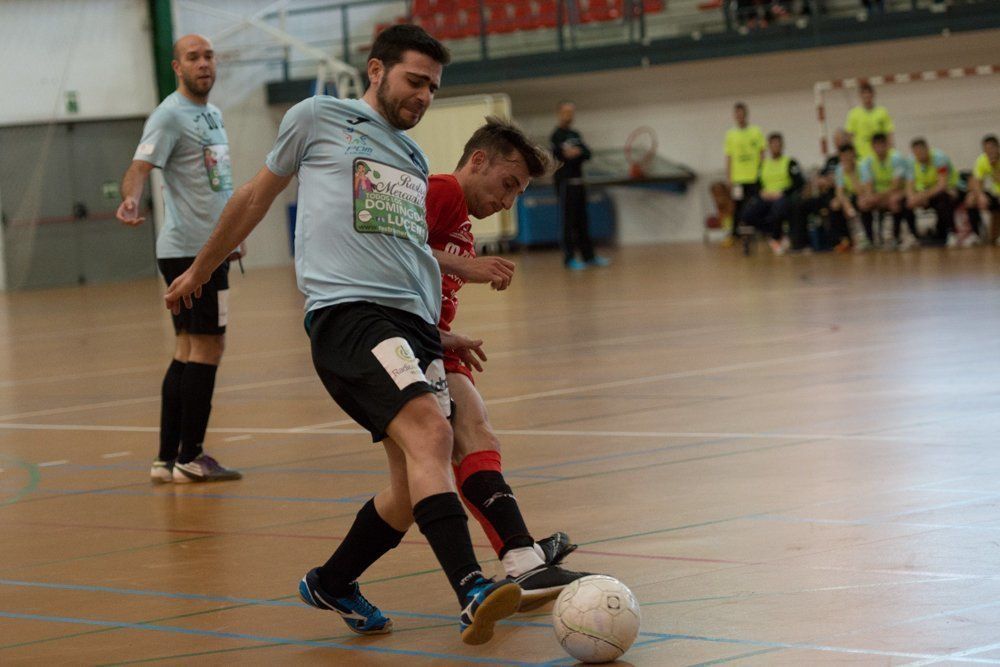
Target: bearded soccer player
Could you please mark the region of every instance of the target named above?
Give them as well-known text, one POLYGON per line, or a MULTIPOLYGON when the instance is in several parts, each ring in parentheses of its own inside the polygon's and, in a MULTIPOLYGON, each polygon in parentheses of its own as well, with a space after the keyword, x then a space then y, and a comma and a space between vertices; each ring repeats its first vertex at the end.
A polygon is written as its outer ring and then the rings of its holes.
POLYGON ((450 335, 444 342, 437 327, 441 305, 441 271, 427 243, 426 204, 428 165, 423 151, 404 132, 418 124, 440 85, 443 67, 451 59, 446 48, 416 25, 396 25, 377 35, 366 66, 370 85, 360 100, 344 100, 318 95, 293 106, 283 118, 275 144, 258 174, 234 193, 214 233, 191 267, 171 285, 164 300, 174 313, 190 303, 229 249, 244 239, 260 221, 276 197, 297 175, 298 199, 295 253, 297 282, 306 299, 305 325, 317 374, 336 403, 385 447, 391 484, 362 506, 346 536, 324 565, 309 570, 299 583, 299 595, 307 605, 338 613, 351 630, 364 635, 390 633, 392 622, 362 594, 357 579, 378 559, 398 545, 414 521, 428 541, 459 602, 461 640, 477 645, 492 639, 495 623, 519 609, 522 589, 512 581, 486 579, 474 553, 464 509, 456 491, 450 463, 454 437, 449 421, 451 402, 444 376, 444 346, 477 347, 477 343, 450 335))
MULTIPOLYGON (((136 226, 145 220, 139 216, 138 203, 150 172, 156 167, 163 171, 165 219, 155 245, 158 267, 168 285, 188 267, 211 234, 233 190, 228 140, 219 108, 207 102, 216 77, 216 60, 211 42, 199 35, 187 35, 176 41, 172 66, 178 80, 178 89, 164 99, 147 120, 140 143, 121 185, 123 200, 115 215, 125 225, 136 226)), ((227 321, 228 260, 215 269, 194 308, 174 315, 175 353, 162 383, 161 418, 159 452, 150 469, 153 482, 205 482, 241 479, 240 472, 226 468, 202 451, 209 418, 217 370, 222 358, 227 321)), ((229 258, 241 257, 244 251, 242 245, 229 258)))
MULTIPOLYGON (((442 308, 439 329, 449 332, 458 309, 458 292, 465 282, 489 283, 497 290, 505 290, 513 276, 514 264, 499 257, 476 257, 470 215, 481 219, 510 208, 532 179, 545 173, 548 160, 543 150, 531 142, 516 125, 497 118, 487 118, 487 123, 478 129, 466 144, 455 173, 430 176, 427 200, 428 241, 442 268, 442 308)), ((534 608, 556 597, 565 586, 584 575, 557 566, 575 548, 561 531, 536 543, 527 527, 516 500, 502 473, 500 444, 488 420, 486 406, 473 381, 472 369, 482 371, 481 359, 468 350, 445 352, 444 362, 450 394, 455 405, 452 422, 455 438, 453 461, 457 486, 470 512, 479 521, 510 578, 522 586, 522 610, 534 608)))

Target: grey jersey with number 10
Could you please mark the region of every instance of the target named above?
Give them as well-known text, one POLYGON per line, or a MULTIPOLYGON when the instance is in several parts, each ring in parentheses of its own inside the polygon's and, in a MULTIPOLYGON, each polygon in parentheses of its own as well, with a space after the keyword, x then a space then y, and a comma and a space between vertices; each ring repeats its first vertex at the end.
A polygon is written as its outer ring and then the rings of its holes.
POLYGON ((177 91, 165 98, 147 120, 134 159, 148 162, 163 170, 165 218, 157 240, 156 253, 158 258, 195 257, 214 229, 220 215, 233 190, 233 184, 228 141, 219 109, 212 104, 198 105, 177 91))
POLYGON ((283 118, 274 148, 266 159, 266 167, 279 177, 298 173, 298 196, 295 241, 295 263, 299 287, 306 297, 306 311, 347 302, 366 301, 410 312, 435 325, 439 322, 441 299, 440 269, 429 247, 425 207, 429 166, 424 154, 414 141, 392 126, 363 100, 342 100, 327 96, 314 96, 292 107, 283 118))

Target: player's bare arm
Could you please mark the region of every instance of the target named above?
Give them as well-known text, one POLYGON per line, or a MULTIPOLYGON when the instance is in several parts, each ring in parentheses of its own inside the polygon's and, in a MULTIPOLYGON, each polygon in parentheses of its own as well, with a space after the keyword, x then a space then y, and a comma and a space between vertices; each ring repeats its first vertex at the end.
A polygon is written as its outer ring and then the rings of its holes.
POLYGON ((254 178, 236 191, 223 210, 216 228, 190 268, 175 280, 167 290, 165 300, 168 309, 175 313, 179 312, 182 300, 185 307, 191 307, 191 295, 200 296, 201 286, 209 280, 213 272, 234 250, 241 245, 265 215, 277 195, 286 188, 292 176, 278 176, 264 166, 254 178))
POLYGON ((499 291, 507 288, 512 280, 516 265, 511 261, 497 257, 482 257, 470 258, 434 249, 433 253, 444 273, 452 274, 468 282, 477 283, 490 283, 493 288, 499 291))
POLYGON ((121 193, 123 200, 116 212, 117 219, 127 225, 134 226, 142 223, 146 219, 138 216, 139 210, 139 202, 147 179, 154 168, 154 164, 141 160, 133 160, 126 172, 121 183, 121 193))

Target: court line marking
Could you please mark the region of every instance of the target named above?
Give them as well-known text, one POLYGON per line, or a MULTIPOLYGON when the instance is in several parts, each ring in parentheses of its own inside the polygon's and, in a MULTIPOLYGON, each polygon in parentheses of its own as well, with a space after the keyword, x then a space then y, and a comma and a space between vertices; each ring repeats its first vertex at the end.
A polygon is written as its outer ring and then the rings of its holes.
POLYGON ((64 459, 62 460, 56 460, 38 463, 37 465, 39 468, 46 467, 51 467, 64 465, 69 463, 69 461, 64 459))
MULTIPOLYGON (((722 374, 735 371, 747 370, 791 363, 833 358, 882 349, 888 345, 869 345, 837 350, 799 355, 791 355, 772 359, 666 373, 544 391, 486 400, 486 405, 498 405, 530 400, 585 393, 606 389, 619 388, 685 378, 722 374)), ((121 399, 90 404, 83 404, 11 414, 0 416, 0 423, 27 417, 48 416, 160 401, 160 395, 128 399, 121 399)), ((224 386, 216 389, 217 394, 317 381, 316 375, 309 375, 284 379, 224 386)))
POLYGON ((132 451, 119 451, 121 452, 116 452, 104 454, 100 455, 102 459, 107 459, 118 458, 127 456, 131 455, 132 451))
POLYGON ((926 665, 936 664, 948 660, 958 660, 975 654, 989 652, 1000 648, 1000 642, 992 644, 963 650, 950 654, 939 659, 931 659, 910 663, 902 667, 922 667, 926 665))
MULTIPOLYGON (((79 380, 158 371, 162 372, 166 366, 162 363, 153 364, 58 375, 47 376, 18 380, 0 381, 0 388, 5 388, 79 380)), ((305 354, 309 352, 308 346, 300 348, 290 348, 267 351, 229 354, 224 357, 228 362, 270 358, 301 353, 305 354)))
POLYGON ((168 487, 168 492, 160 492, 149 490, 118 488, 106 488, 77 490, 73 489, 41 489, 38 493, 47 494, 53 494, 53 497, 62 496, 91 495, 120 495, 133 496, 190 498, 212 500, 243 500, 279 502, 353 504, 365 501, 375 495, 376 491, 335 498, 318 497, 314 498, 307 497, 250 495, 215 493, 169 493, 174 487, 168 487))
POLYGON ((339 650, 440 659, 468 663, 514 665, 537 665, 537 663, 489 658, 481 658, 477 656, 393 648, 356 644, 347 644, 331 641, 304 640, 286 637, 272 637, 243 633, 225 632, 182 627, 103 620, 16 613, 0 611, 0 617, 22 620, 31 620, 55 623, 73 624, 199 636, 226 639, 232 639, 289 645, 339 649, 339 650))
MULTIPOLYGON (((536 429, 493 429, 499 435, 533 437, 613 437, 633 439, 702 439, 707 438, 741 440, 797 440, 801 439, 858 442, 884 442, 891 443, 941 445, 946 443, 941 441, 915 438, 904 436, 888 436, 853 434, 768 432, 651 431, 556 430, 536 429)), ((210 427, 207 432, 221 434, 232 433, 236 434, 289 435, 295 434, 314 435, 356 435, 369 433, 361 428, 325 428, 341 424, 355 424, 353 420, 346 419, 340 421, 301 427, 283 428, 251 427, 210 427)), ((79 424, 10 423, 0 423, 0 430, 29 430, 123 432, 148 433, 159 432, 159 426, 144 426, 79 424)), ((950 492, 963 492, 958 489, 950 492)))
POLYGON ((235 442, 249 440, 255 436, 248 434, 243 435, 233 436, 225 438, 223 442, 235 442))
MULTIPOLYGON (((0 416, 0 421, 6 421, 28 417, 51 416, 84 411, 154 402, 160 402, 163 398, 159 395, 124 399, 120 399, 90 404, 83 404, 11 414, 0 416)), ((215 389, 215 395, 241 391, 256 389, 291 385, 316 380, 316 375, 289 378, 222 386, 215 389)))

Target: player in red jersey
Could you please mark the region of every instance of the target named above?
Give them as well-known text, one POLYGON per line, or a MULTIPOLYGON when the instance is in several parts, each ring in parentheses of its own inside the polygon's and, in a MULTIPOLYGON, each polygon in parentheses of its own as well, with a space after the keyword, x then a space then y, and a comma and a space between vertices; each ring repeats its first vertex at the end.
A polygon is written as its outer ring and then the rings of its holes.
MULTIPOLYGON (((430 176, 426 204, 430 245, 442 268, 442 313, 439 328, 449 333, 458 308, 457 293, 465 282, 489 283, 496 290, 505 290, 513 277, 515 264, 499 257, 476 257, 470 217, 483 218, 511 207, 533 178, 544 174, 549 163, 546 153, 509 122, 492 117, 469 139, 454 173, 430 176)), ((585 574, 569 571, 558 565, 575 547, 561 531, 536 543, 528 530, 513 493, 502 476, 500 444, 489 423, 485 404, 473 383, 472 368, 480 372, 486 358, 480 347, 445 351, 445 368, 451 397, 454 402, 453 425, 455 446, 453 458, 457 486, 467 507, 482 526, 508 574, 523 588, 521 610, 532 609, 557 596, 564 586, 585 574)))

